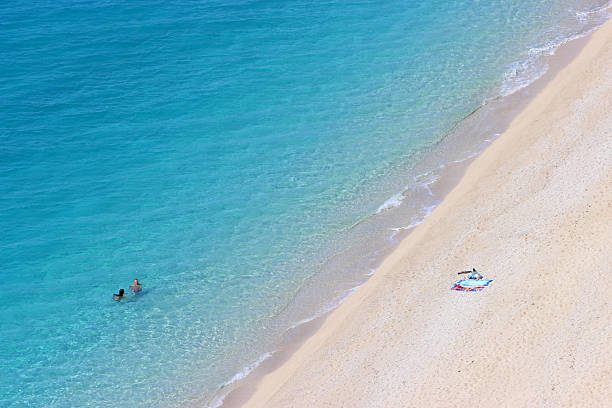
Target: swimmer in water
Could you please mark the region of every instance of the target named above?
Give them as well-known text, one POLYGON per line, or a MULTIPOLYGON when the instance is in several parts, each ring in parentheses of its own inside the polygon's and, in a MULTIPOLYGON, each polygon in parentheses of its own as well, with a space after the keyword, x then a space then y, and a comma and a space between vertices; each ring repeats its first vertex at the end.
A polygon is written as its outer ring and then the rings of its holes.
POLYGON ((134 293, 137 293, 142 291, 142 286, 139 282, 138 279, 134 279, 134 283, 129 286, 129 290, 134 293))
POLYGON ((118 302, 122 300, 120 299, 126 299, 127 301, 127 297, 124 296, 125 291, 123 290, 125 289, 120 289, 118 294, 113 294, 113 300, 117 301, 118 302))

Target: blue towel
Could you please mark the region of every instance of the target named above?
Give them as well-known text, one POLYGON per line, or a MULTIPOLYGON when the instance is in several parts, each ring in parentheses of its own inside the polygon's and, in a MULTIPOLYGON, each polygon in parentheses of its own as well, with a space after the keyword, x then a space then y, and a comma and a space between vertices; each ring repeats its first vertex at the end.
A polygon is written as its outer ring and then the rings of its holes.
POLYGON ((459 285, 465 287, 482 287, 487 286, 493 281, 491 280, 481 280, 465 279, 457 282, 454 284, 459 285))

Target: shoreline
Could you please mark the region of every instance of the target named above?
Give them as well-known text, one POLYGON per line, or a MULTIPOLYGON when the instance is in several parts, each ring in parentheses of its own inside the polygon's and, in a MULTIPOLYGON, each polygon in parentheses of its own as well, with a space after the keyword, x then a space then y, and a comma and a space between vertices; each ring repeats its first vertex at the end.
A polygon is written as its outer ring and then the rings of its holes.
MULTIPOLYGON (((231 408, 243 406, 248 400, 250 406, 253 395, 259 392, 263 381, 272 374, 285 368, 296 353, 300 353, 305 343, 318 333, 329 317, 337 312, 355 291, 362 291, 362 287, 368 285, 372 279, 370 278, 348 291, 347 296, 335 308, 320 313, 303 323, 299 323, 289 329, 276 350, 234 384, 231 390, 221 398, 214 407, 231 408)), ((547 72, 525 87, 509 95, 499 97, 480 107, 466 116, 457 126, 461 126, 464 121, 473 115, 478 115, 481 110, 489 108, 488 103, 497 103, 495 114, 498 115, 496 125, 505 133, 513 120, 536 98, 559 73, 579 55, 594 33, 603 27, 600 26, 560 45, 553 54, 540 57, 548 67, 547 72)), ((490 147, 485 148, 464 159, 448 163, 438 179, 434 180, 429 186, 435 195, 443 202, 448 194, 461 182, 467 169, 490 147)), ((392 248, 386 250, 376 268, 377 269, 398 251, 406 239, 424 220, 411 227, 398 229, 397 235, 392 237, 398 241, 392 248)), ((451 143, 446 137, 441 143, 451 143)), ((492 144, 497 138, 488 141, 492 144)))
MULTIPOLYGON (((312 336, 302 336, 296 343, 295 352, 285 355, 283 361, 278 360, 269 366, 267 370, 254 370, 249 381, 241 385, 227 396, 222 406, 226 407, 239 406, 251 397, 247 406, 258 406, 257 403, 265 400, 262 395, 273 395, 283 382, 283 372, 286 374, 297 369, 295 361, 308 350, 309 351, 317 348, 322 346, 320 337, 324 337, 322 331, 332 331, 336 329, 328 327, 339 320, 338 315, 343 317, 350 313, 346 309, 354 309, 361 300, 354 300, 363 297, 372 290, 375 281, 379 281, 382 274, 377 271, 373 278, 358 289, 357 293, 348 298, 344 303, 331 312, 310 322, 314 328, 312 336)), ((531 94, 530 101, 524 105, 531 104, 557 75, 571 61, 566 61, 566 64, 558 65, 551 65, 551 69, 544 76, 528 87, 531 94), (534 91, 539 84, 541 89, 534 91), (549 77, 547 81, 545 77, 549 77)), ((574 49, 575 55, 569 60, 575 60, 577 55, 581 54, 582 48, 594 34, 592 33, 587 36, 570 42, 561 46, 556 54, 547 58, 561 57, 563 52, 582 42, 578 50, 574 49)), ((404 237, 404 241, 400 244, 400 248, 394 250, 386 259, 380 269, 385 269, 390 264, 398 261, 400 249, 406 246, 406 241, 416 241, 415 234, 411 234, 409 239, 404 237)), ((453 174, 459 178, 463 184, 465 168, 453 174)), ((430 224, 433 221, 426 221, 415 231, 421 231, 427 228, 426 224, 430 224)), ((459 188, 450 183, 447 187, 453 194, 459 188)), ((482 154, 478 158, 469 160, 470 169, 474 161, 482 161, 482 154)), ((605 27, 609 27, 611 23, 607 22, 604 26, 599 28, 596 33, 600 31, 605 27)), ((446 198, 438 208, 445 206, 446 198)), ((489 151, 491 147, 485 149, 485 154, 489 151)), ((437 209, 433 213, 441 212, 437 209)), ((464 167, 469 167, 466 162, 464 167)))

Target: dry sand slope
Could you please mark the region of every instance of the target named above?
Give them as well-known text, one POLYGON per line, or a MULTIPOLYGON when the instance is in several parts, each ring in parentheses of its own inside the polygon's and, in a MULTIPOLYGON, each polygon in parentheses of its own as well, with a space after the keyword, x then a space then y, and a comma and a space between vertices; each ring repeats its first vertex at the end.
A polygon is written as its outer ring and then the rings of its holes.
POLYGON ((416 229, 384 263, 372 279, 332 313, 320 329, 281 367, 263 378, 247 407, 612 407, 612 26, 609 22, 593 35, 579 56, 560 72, 513 122, 509 130, 473 162, 460 183, 428 219, 416 229), (495 282, 480 294, 449 291, 457 270, 474 266, 495 282))

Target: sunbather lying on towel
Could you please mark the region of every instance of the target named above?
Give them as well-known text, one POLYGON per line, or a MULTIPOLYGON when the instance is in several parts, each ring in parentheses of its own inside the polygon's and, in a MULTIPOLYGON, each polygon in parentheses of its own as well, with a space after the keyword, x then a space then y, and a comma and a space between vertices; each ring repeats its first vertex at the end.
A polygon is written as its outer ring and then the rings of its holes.
POLYGON ((472 271, 465 271, 457 273, 459 274, 467 274, 466 279, 479 280, 483 279, 483 276, 474 268, 473 267, 472 271))
POLYGON ((467 279, 473 279, 478 280, 483 279, 483 277, 474 267, 471 273, 467 275, 467 279))

